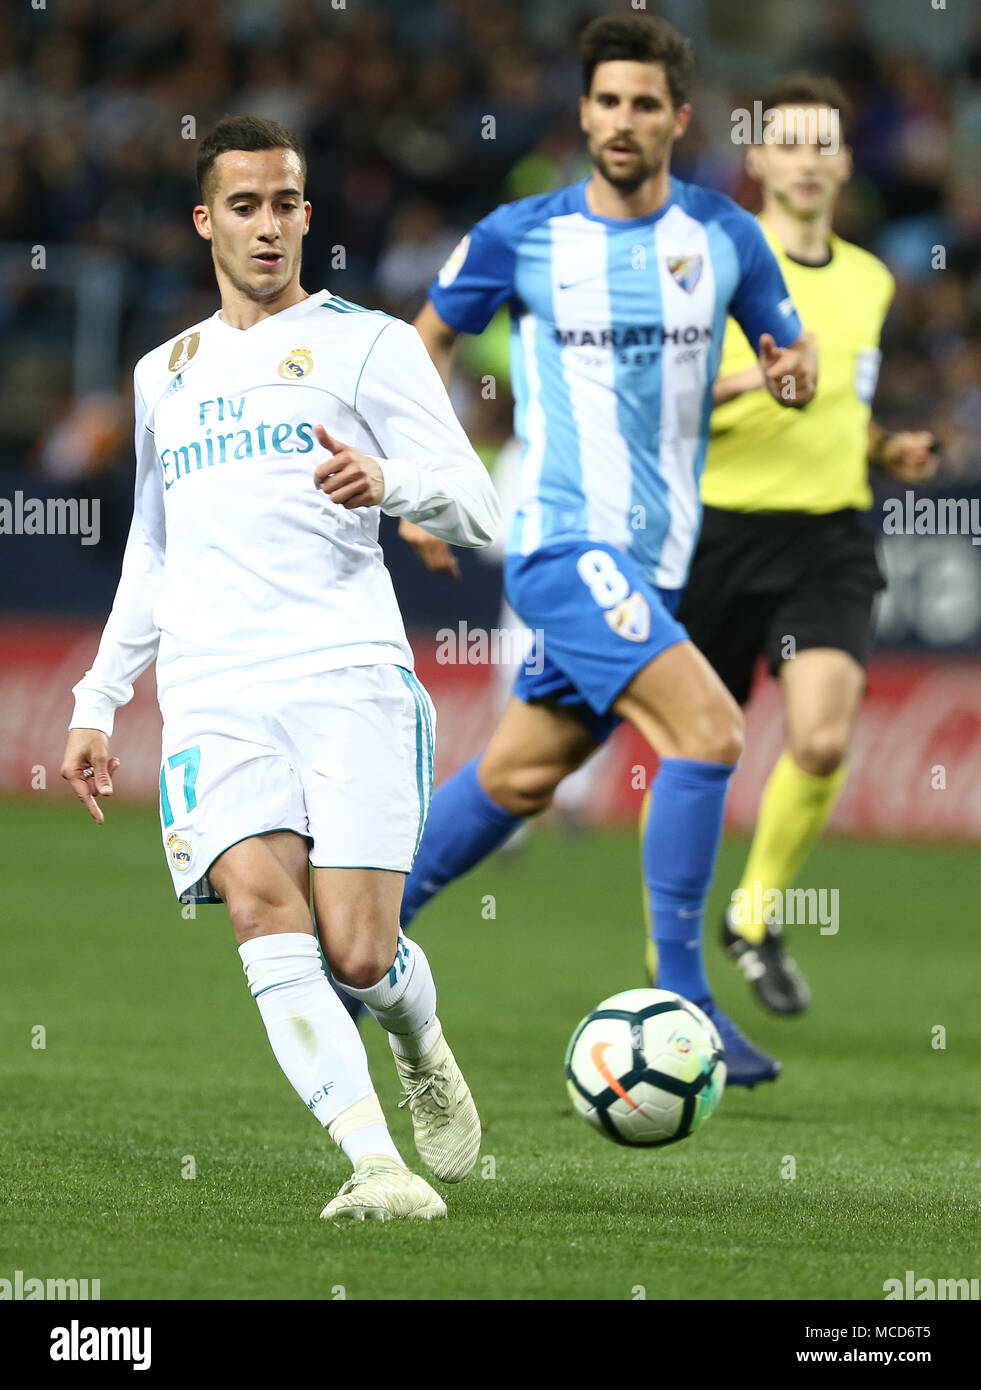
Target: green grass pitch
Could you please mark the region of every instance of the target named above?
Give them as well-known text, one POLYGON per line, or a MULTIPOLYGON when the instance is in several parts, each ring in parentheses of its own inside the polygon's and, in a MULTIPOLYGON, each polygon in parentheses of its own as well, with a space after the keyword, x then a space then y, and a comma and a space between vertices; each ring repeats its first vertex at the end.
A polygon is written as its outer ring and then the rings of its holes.
MULTIPOLYGON (((574 1024, 605 995, 644 982, 636 846, 632 834, 609 832, 573 839, 542 829, 514 860, 496 859, 447 891, 417 923, 440 985, 443 1026, 471 1083, 486 1128, 479 1170, 462 1186, 445 1188, 450 1221, 332 1228, 317 1215, 349 1170, 279 1072, 247 989, 223 908, 202 909, 185 921, 172 897, 153 813, 115 804, 100 830, 77 807, 36 797, 0 804, 3 855, 2 934, 0 1276, 100 1278, 102 1298, 390 1298, 605 1299, 656 1298, 880 1298, 886 1278, 977 1276, 979 1175, 978 859, 976 850, 826 842, 813 854, 804 883, 840 889, 839 934, 798 927, 792 943, 816 996, 806 1017, 779 1021, 762 1012, 717 948, 713 929, 746 847, 726 842, 710 908, 710 972, 722 1002, 756 1041, 783 1059, 784 1077, 753 1092, 727 1091, 715 1117, 689 1141, 657 1152, 613 1146, 573 1115, 565 1094, 562 1055, 574 1024), (35 1026, 46 1029, 45 1048, 31 1046, 35 1026), (932 1046, 937 1024, 946 1030, 946 1048, 932 1046)), ((403 1154, 415 1160, 407 1114, 396 1110, 395 1074, 381 1033, 369 1019, 368 1049, 378 1090, 403 1154)))

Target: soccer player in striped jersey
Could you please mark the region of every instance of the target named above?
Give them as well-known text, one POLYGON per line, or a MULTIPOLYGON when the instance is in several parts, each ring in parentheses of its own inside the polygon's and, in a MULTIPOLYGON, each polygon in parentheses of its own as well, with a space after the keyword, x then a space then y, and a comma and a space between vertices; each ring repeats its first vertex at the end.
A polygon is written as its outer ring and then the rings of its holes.
POLYGON ((891 274, 876 257, 833 234, 835 200, 852 169, 845 142, 846 98, 835 82, 803 73, 777 79, 761 96, 768 140, 747 150, 747 171, 761 183, 763 206, 759 224, 821 355, 821 387, 808 411, 793 414, 775 409, 760 371, 730 319, 714 399, 709 455, 702 483, 703 527, 679 615, 738 703, 746 703, 757 658, 763 653, 782 687, 789 739, 765 786, 749 858, 722 927, 724 946, 765 1007, 780 1014, 800 1013, 809 1003, 809 989, 785 948, 777 922, 763 920, 822 832, 845 783, 845 761, 863 694, 875 595, 883 585, 871 532, 860 515, 871 506, 869 462, 908 483, 931 477, 936 465, 933 436, 926 432, 887 433, 870 420, 878 367, 880 331, 895 288, 891 274))
POLYGON ((699 526, 698 482, 706 450, 712 391, 727 313, 739 320, 776 402, 801 408, 814 392, 815 365, 775 259, 755 221, 725 196, 677 181, 669 173, 671 146, 688 125, 691 57, 687 43, 664 21, 635 16, 590 23, 581 40, 584 86, 579 113, 594 168, 590 178, 558 192, 501 206, 473 228, 441 271, 415 324, 447 381, 455 337, 482 331, 500 305, 510 306, 512 386, 516 397, 516 432, 524 443, 521 500, 509 541, 504 583, 510 604, 544 643, 518 675, 512 698, 484 753, 438 789, 403 904, 403 925, 442 887, 496 848, 522 819, 548 807, 557 784, 586 760, 622 720, 629 721, 661 756, 643 840, 643 863, 663 985, 709 1011, 725 1039, 730 1084, 750 1085, 776 1077, 780 1065, 750 1044, 712 1001, 701 953, 702 916, 717 854, 728 781, 743 744, 739 709, 675 615, 699 526))
POLYGON ((472 1097, 439 1027, 434 979, 424 952, 398 930, 402 888, 425 821, 432 771, 433 705, 412 671, 412 654, 378 540, 379 511, 424 522, 445 539, 476 548, 492 541, 500 516, 494 489, 456 419, 435 369, 410 325, 300 285, 302 245, 312 210, 304 195, 306 160, 294 135, 276 122, 232 116, 220 122, 198 149, 196 229, 211 248, 222 305, 216 313, 143 356, 135 368, 137 470, 134 514, 116 597, 92 668, 79 683, 62 770, 96 822, 118 764, 109 747, 116 709, 132 697, 134 680, 154 659, 163 726, 160 798, 162 840, 176 892, 182 900, 226 902, 248 985, 280 1066, 309 1111, 350 1159, 355 1171, 321 1215, 344 1220, 444 1217, 443 1197, 402 1162, 373 1089, 363 1043, 322 970, 321 948, 342 991, 366 1006, 388 1035, 421 1159, 435 1176, 452 1183, 468 1176, 479 1153, 480 1125, 472 1097))

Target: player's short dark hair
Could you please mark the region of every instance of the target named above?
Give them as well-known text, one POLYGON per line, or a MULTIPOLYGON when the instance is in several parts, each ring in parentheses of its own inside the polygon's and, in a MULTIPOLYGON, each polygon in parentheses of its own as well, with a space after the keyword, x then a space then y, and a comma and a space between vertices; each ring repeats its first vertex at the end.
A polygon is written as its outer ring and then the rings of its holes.
POLYGON ((601 17, 589 22, 579 38, 579 55, 581 60, 584 93, 589 96, 596 67, 601 63, 609 61, 631 61, 663 64, 672 102, 676 109, 688 101, 694 69, 694 59, 689 42, 662 18, 637 15, 618 17, 601 17))
POLYGON ((837 111, 842 138, 847 138, 853 115, 852 105, 841 85, 832 77, 819 75, 805 71, 796 71, 776 77, 769 82, 759 95, 763 112, 782 106, 801 107, 825 106, 837 111))
POLYGON ((298 138, 284 125, 274 120, 253 116, 224 116, 201 142, 196 159, 196 176, 199 195, 203 201, 207 201, 213 185, 213 167, 218 156, 227 151, 253 151, 283 148, 293 150, 299 158, 303 180, 305 184, 307 167, 305 152, 298 138))

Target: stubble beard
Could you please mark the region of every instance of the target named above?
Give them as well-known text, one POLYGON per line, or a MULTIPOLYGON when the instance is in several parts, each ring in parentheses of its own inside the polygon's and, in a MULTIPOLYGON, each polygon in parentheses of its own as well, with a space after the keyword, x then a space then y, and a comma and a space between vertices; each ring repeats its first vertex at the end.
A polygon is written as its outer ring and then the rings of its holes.
POLYGON ((619 175, 612 171, 607 162, 603 149, 599 148, 591 152, 592 162, 605 181, 620 193, 629 196, 636 192, 646 181, 659 174, 664 165, 664 156, 646 162, 641 158, 634 172, 628 175, 619 175))
MULTIPOLYGON (((295 272, 295 268, 287 267, 285 278, 271 282, 251 283, 241 278, 236 272, 220 247, 215 243, 213 247, 214 260, 217 267, 231 284, 235 291, 255 303, 266 303, 279 297, 285 290, 295 272)), ((283 258, 288 262, 288 256, 283 258)))

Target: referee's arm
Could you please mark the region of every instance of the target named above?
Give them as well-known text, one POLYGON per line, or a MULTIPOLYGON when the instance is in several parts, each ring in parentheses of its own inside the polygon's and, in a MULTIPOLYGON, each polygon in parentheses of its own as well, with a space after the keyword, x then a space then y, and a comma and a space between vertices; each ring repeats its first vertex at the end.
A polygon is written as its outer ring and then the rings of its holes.
POLYGON ((901 481, 913 484, 929 481, 936 473, 939 461, 939 442, 930 431, 902 431, 890 433, 873 420, 869 422, 868 439, 868 462, 901 481))

